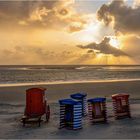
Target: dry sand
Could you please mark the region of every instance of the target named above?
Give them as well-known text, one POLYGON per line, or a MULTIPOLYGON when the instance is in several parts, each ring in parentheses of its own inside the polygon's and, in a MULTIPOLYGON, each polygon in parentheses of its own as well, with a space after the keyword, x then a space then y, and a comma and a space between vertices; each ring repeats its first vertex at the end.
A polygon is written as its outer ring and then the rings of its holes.
POLYGON ((0 138, 31 138, 29 139, 38 138, 38 139, 45 138, 49 138, 70 139, 75 138, 79 139, 86 138, 84 139, 93 138, 110 138, 114 139, 119 138, 140 138, 140 98, 140 81, 113 81, 115 82, 109 81, 111 82, 100 82, 78 83, 57 84, 41 85, 36 87, 44 87, 47 88, 47 95, 51 108, 51 118, 48 124, 43 123, 40 128, 36 126, 31 126, 23 127, 19 120, 23 114, 25 105, 25 90, 36 85, 32 86, 18 86, 0 87, 0 121, 1 127, 0 134, 0 138), (132 119, 114 120, 114 117, 109 117, 109 124, 92 125, 88 123, 88 119, 86 117, 83 121, 83 129, 76 131, 61 129, 63 130, 58 130, 59 124, 59 109, 58 100, 64 98, 68 98, 70 93, 75 93, 77 92, 85 92, 88 94, 88 98, 95 97, 102 97, 106 96, 108 100, 107 104, 108 108, 108 115, 113 116, 111 97, 112 94, 119 93, 129 93, 131 96, 131 105, 132 119))

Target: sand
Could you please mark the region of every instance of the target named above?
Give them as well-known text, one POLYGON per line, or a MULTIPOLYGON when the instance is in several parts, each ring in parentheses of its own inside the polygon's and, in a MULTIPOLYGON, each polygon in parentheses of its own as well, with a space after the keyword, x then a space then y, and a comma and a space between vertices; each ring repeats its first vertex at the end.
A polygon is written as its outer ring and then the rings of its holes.
POLYGON ((35 138, 42 139, 40 138, 59 139, 71 139, 76 138, 74 139, 102 138, 110 138, 114 139, 121 138, 140 138, 140 98, 140 81, 109 81, 107 82, 91 82, 81 83, 51 84, 35 85, 31 86, 31 85, 16 86, 0 87, 0 121, 1 127, 0 134, 0 138, 21 138, 25 139, 28 138, 32 139, 35 138), (83 129, 76 131, 62 129, 60 130, 58 129, 59 125, 59 107, 58 100, 64 98, 68 98, 70 93, 75 93, 78 92, 85 92, 88 94, 88 98, 97 97, 107 97, 108 115, 109 116, 108 120, 108 124, 104 124, 92 125, 88 122, 88 118, 83 118, 83 129), (23 127, 19 120, 23 114, 25 106, 25 90, 29 88, 34 86, 47 88, 47 97, 49 103, 51 107, 51 118, 49 123, 42 123, 41 128, 35 125, 31 126, 23 127), (131 98, 131 105, 132 119, 114 120, 112 108, 111 95, 116 93, 129 93, 131 98))

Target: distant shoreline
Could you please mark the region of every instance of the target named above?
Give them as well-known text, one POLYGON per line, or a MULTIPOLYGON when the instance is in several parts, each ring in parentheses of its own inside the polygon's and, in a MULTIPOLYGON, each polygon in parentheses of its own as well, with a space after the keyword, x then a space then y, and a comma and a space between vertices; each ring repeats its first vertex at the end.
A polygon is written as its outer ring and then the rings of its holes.
POLYGON ((69 84, 73 84, 88 83, 103 83, 118 82, 123 82, 136 81, 140 81, 140 79, 119 79, 117 80, 98 80, 84 81, 63 81, 49 82, 39 82, 25 83, 10 83, 6 84, 8 83, 4 84, 0 84, 0 87, 16 87, 19 86, 17 87, 22 86, 33 86, 48 85, 54 85, 69 84))

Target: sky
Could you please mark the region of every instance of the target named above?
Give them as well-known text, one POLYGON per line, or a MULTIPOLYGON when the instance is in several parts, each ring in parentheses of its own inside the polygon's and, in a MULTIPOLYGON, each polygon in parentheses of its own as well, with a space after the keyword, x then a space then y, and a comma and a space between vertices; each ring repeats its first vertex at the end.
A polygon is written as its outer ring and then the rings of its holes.
POLYGON ((0 65, 44 65, 73 64, 96 64, 100 65, 102 64, 107 65, 116 64, 114 65, 140 64, 140 54, 139 56, 140 48, 140 0, 72 0, 32 1, 15 1, 0 1, 0 65))

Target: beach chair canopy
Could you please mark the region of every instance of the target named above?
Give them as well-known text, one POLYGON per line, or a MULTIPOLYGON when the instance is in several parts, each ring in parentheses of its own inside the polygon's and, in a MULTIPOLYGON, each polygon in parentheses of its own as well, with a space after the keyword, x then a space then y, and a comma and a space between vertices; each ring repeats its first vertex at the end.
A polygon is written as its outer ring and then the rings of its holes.
POLYGON ((37 88, 31 88, 26 90, 27 93, 32 92, 32 93, 36 93, 40 91, 43 92, 45 92, 46 88, 41 88, 43 87, 39 88, 41 87, 37 88))
POLYGON ((88 95, 85 93, 74 93, 76 94, 71 94, 71 98, 76 99, 82 99, 88 95))
POLYGON ((94 99, 89 99, 88 102, 94 103, 101 102, 105 102, 106 100, 106 98, 92 98, 94 99))
POLYGON ((62 99, 64 100, 59 100, 59 103, 62 105, 73 105, 82 104, 80 102, 72 100, 73 99, 62 99))
POLYGON ((123 93, 118 93, 120 94, 116 94, 112 95, 112 99, 113 98, 125 97, 128 98, 129 96, 129 94, 123 93))

